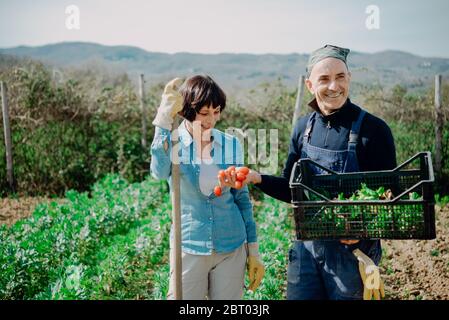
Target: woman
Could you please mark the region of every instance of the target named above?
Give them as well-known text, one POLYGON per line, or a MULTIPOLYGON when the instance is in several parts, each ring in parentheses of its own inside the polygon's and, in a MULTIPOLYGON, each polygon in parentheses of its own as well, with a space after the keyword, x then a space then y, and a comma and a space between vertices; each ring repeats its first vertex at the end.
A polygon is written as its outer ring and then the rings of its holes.
MULTIPOLYGON (((198 75, 187 79, 178 92, 177 87, 183 81, 175 78, 166 85, 158 111, 153 123, 156 127, 151 150, 151 175, 158 179, 168 179, 171 187, 172 124, 174 116, 178 113, 185 119, 177 129, 176 135, 180 143, 174 148, 179 154, 181 202, 182 264, 183 299, 241 299, 243 293, 245 266, 247 264, 251 284, 250 289, 255 290, 263 276, 264 268, 259 258, 255 224, 253 218, 252 208, 247 187, 238 189, 224 187, 220 196, 214 195, 213 188, 218 184, 217 173, 231 166, 243 165, 242 147, 237 139, 214 128, 226 105, 226 97, 223 91, 210 77, 198 75)), ((173 277, 173 248, 170 248, 170 284, 168 298, 173 299, 174 282, 173 277)))

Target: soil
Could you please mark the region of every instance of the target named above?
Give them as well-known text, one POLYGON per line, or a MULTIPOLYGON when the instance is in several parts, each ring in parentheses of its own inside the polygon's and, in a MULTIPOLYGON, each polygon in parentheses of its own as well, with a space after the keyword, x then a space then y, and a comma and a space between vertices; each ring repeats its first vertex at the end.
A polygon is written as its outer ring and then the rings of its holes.
POLYGON ((5 224, 10 225, 14 224, 17 220, 25 218, 31 215, 35 208, 37 204, 42 203, 49 203, 53 201, 62 202, 64 199, 54 199, 43 197, 21 197, 17 199, 9 198, 0 198, 0 224, 5 224))
POLYGON ((381 262, 381 275, 384 280, 386 293, 388 299, 413 300, 449 300, 449 207, 442 208, 436 207, 436 240, 388 240, 382 241, 383 249, 383 258, 381 262))

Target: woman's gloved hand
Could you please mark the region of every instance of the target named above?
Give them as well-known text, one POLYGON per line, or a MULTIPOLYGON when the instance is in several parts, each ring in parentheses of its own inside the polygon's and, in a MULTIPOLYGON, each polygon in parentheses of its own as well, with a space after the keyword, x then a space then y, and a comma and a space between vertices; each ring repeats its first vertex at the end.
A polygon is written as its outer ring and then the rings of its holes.
POLYGON ((252 243, 248 243, 248 249, 247 266, 248 274, 250 282, 248 289, 254 292, 260 284, 265 273, 265 269, 259 255, 259 247, 257 242, 252 243))
POLYGON ((360 250, 357 249, 352 252, 357 258, 359 262, 359 270, 364 286, 364 294, 363 296, 364 300, 370 300, 374 297, 375 301, 385 297, 384 286, 382 279, 380 277, 379 269, 371 259, 360 250))
POLYGON ((166 84, 162 97, 160 105, 157 111, 157 115, 152 123, 157 126, 163 128, 170 130, 172 129, 173 120, 177 113, 181 111, 183 106, 183 99, 181 95, 178 91, 179 87, 183 82, 183 80, 179 78, 175 78, 166 84))

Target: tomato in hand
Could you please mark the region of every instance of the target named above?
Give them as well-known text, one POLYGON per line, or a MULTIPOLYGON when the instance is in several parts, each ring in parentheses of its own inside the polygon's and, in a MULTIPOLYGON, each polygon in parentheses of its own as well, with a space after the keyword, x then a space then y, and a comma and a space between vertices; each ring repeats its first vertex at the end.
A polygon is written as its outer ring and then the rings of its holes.
POLYGON ((235 189, 241 189, 242 187, 242 182, 237 180, 236 182, 235 180, 235 189))
POLYGON ((245 167, 242 167, 238 169, 239 174, 240 173, 244 173, 242 174, 247 175, 249 172, 249 168, 245 167))
POLYGON ((225 174, 226 175, 224 170, 220 170, 218 174, 218 177, 223 178, 225 178, 225 174))
POLYGON ((236 179, 239 181, 244 181, 246 179, 246 175, 239 171, 238 173, 237 171, 236 179))
POLYGON ((222 191, 222 190, 220 186, 216 186, 214 189, 214 192, 215 196, 219 197, 220 195, 221 197, 222 191))
POLYGON ((226 171, 231 172, 231 171, 235 171, 236 167, 235 169, 235 166, 231 166, 227 168, 226 171))

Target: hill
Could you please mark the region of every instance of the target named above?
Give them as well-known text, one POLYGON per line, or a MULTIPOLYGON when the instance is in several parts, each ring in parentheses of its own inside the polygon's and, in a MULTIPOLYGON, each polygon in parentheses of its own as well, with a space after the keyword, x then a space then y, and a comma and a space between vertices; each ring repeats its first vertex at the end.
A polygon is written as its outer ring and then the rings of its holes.
MULTIPOLYGON (((149 82, 164 81, 173 76, 184 76, 199 73, 205 73, 211 75, 227 90, 250 88, 264 81, 270 81, 280 78, 287 86, 296 86, 299 74, 304 73, 308 55, 295 53, 289 54, 236 54, 228 53, 214 54, 178 53, 172 54, 156 52, 149 52, 136 47, 126 46, 107 46, 93 43, 77 42, 64 42, 35 47, 23 46, 4 49, 0 49, 0 54, 18 57, 26 57, 44 62, 55 67, 85 67, 91 65, 103 65, 109 68, 128 73, 132 78, 139 73, 144 73, 149 82)), ((349 66, 353 74, 354 83, 365 85, 381 84, 389 88, 398 83, 410 89, 421 89, 431 86, 436 72, 449 76, 449 59, 421 57, 409 53, 398 51, 385 51, 376 53, 351 52, 349 59, 349 66)))

